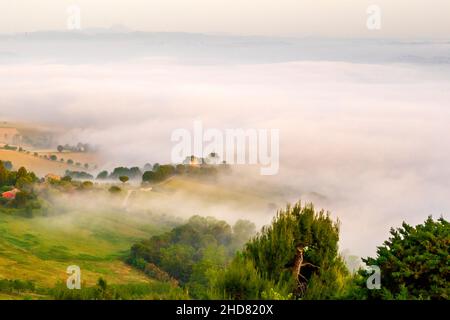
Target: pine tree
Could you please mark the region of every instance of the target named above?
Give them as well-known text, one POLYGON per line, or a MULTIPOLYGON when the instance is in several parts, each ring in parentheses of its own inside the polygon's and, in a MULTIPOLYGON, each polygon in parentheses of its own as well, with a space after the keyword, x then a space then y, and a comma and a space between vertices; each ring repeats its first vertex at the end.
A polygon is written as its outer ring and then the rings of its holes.
MULTIPOLYGON (((304 206, 298 203, 292 207, 290 206, 278 213, 270 226, 264 227, 258 235, 248 242, 242 254, 243 259, 251 264, 240 263, 242 265, 253 266, 257 274, 264 280, 274 284, 274 290, 286 296, 290 294, 298 298, 312 298, 323 299, 337 297, 344 289, 345 283, 344 279, 348 273, 342 260, 338 254, 339 222, 333 222, 328 214, 323 211, 316 212, 312 204, 304 206), (314 290, 314 286, 320 286, 321 290, 314 290)), ((221 281, 221 289, 233 298, 245 298, 245 292, 237 292, 234 288, 241 288, 242 284, 221 281)), ((236 273, 232 265, 227 272, 236 273)), ((260 298, 264 292, 259 292, 260 298)))
MULTIPOLYGON (((377 265, 381 271, 381 290, 367 290, 362 280, 359 289, 365 291, 365 296, 369 298, 384 299, 450 299, 450 224, 443 217, 434 222, 431 216, 424 223, 413 227, 405 223, 399 229, 390 229, 391 237, 381 246, 377 248, 377 258, 362 259, 368 265, 377 265)), ((366 278, 365 272, 361 270, 360 275, 366 278)))

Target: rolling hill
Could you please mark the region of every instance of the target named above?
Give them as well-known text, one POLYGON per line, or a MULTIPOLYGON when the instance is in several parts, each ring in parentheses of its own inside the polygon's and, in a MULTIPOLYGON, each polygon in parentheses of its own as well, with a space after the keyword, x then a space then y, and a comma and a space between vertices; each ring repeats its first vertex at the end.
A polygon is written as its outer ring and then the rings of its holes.
MULTIPOLYGON (((65 282, 68 276, 65 271, 69 265, 78 265, 81 270, 82 286, 93 286, 101 276, 111 284, 138 284, 155 282, 142 273, 126 264, 124 260, 131 245, 139 240, 145 239, 157 233, 166 231, 167 227, 150 222, 150 218, 143 220, 126 217, 122 212, 91 210, 74 211, 56 216, 29 219, 6 214, 0 210, 0 279, 16 279, 33 281, 38 288, 51 288, 59 282, 65 282)), ((4 298, 12 298, 4 294, 4 298)))
MULTIPOLYGON (((28 169, 27 170, 35 172, 39 176, 44 176, 49 173, 51 173, 59 175, 63 175, 66 170, 80 170, 80 168, 74 165, 70 165, 65 162, 58 161, 53 161, 33 155, 33 151, 29 154, 22 152, 7 150, 0 149, 0 160, 5 161, 11 161, 15 170, 22 166, 28 169)), ((58 159, 62 157, 65 159, 73 159, 75 163, 77 161, 82 161, 82 159, 78 160, 77 155, 72 153, 69 154, 63 153, 58 158, 58 159)), ((82 153, 80 156, 84 156, 82 153)))

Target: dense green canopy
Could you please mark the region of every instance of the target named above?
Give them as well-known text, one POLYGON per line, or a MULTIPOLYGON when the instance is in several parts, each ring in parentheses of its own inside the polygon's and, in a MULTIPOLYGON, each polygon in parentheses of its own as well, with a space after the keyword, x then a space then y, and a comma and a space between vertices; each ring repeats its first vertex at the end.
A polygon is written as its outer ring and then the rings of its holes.
POLYGON ((323 211, 316 212, 312 205, 303 206, 299 203, 279 212, 270 226, 263 228, 261 232, 248 243, 242 253, 238 255, 233 263, 218 283, 218 291, 224 292, 226 298, 243 299, 275 298, 279 296, 283 297, 320 298, 330 298, 338 295, 343 288, 343 279, 347 274, 346 268, 338 254, 339 229, 338 222, 333 222, 328 214, 323 211), (239 276, 242 272, 253 273, 252 277, 258 274, 258 279, 251 279, 243 274, 239 276))

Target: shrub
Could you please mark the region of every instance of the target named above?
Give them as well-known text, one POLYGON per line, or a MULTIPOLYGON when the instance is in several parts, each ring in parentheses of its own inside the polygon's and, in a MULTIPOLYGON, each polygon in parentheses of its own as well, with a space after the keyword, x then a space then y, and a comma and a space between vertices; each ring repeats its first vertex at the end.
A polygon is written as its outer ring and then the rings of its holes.
POLYGON ((121 192, 122 191, 120 187, 115 186, 112 186, 109 188, 109 192, 113 194, 117 194, 121 192))

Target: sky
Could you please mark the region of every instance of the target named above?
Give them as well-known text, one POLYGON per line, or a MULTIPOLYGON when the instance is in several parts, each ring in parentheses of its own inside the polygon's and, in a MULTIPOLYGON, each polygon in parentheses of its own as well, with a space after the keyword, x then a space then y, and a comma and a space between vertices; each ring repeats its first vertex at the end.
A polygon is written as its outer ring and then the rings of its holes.
POLYGON ((0 33, 29 32, 43 30, 66 30, 68 14, 66 9, 71 5, 78 5, 81 10, 81 28, 108 27, 122 25, 133 30, 205 33, 221 33, 243 35, 335 37, 434 38, 450 38, 450 0, 341 0, 213 0, 84 0, 41 0, 37 1, 23 0, 0 0, 0 33), (370 5, 377 5, 381 10, 381 30, 369 30, 366 25, 368 17, 367 10, 370 5))

